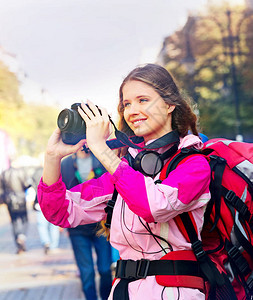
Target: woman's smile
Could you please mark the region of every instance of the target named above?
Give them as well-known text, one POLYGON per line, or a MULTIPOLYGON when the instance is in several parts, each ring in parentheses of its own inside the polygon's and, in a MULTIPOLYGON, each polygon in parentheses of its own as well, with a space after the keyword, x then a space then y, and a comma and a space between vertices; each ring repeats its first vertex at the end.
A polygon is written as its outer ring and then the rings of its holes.
POLYGON ((144 123, 146 119, 147 118, 142 118, 144 119, 138 119, 130 122, 134 123, 133 124, 133 126, 137 128, 138 127, 144 123))

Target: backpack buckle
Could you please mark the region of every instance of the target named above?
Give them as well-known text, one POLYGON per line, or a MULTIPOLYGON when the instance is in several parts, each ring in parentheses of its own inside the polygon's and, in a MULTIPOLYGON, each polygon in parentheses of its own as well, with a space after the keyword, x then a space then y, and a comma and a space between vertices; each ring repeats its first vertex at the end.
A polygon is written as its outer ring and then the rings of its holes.
POLYGON ((116 278, 127 279, 131 279, 136 277, 136 261, 130 260, 118 260, 117 263, 116 268, 116 272, 115 276, 116 278))
POLYGON ((234 206, 236 202, 236 197, 237 197, 234 191, 230 190, 229 190, 225 196, 225 199, 234 206))
POLYGON ((238 269, 242 274, 246 276, 250 271, 248 263, 239 250, 236 246, 232 246, 230 250, 229 248, 228 255, 230 258, 234 263, 238 269))
POLYGON ((247 283, 247 285, 250 291, 253 291, 253 276, 251 275, 250 275, 246 283, 247 283))
POLYGON ((226 163, 226 159, 225 159, 222 157, 215 155, 210 155, 209 157, 217 162, 217 163, 224 164, 226 163))
POLYGON ((111 200, 110 199, 107 203, 107 205, 105 209, 104 209, 106 213, 107 213, 109 209, 113 209, 115 205, 115 201, 111 200))
POLYGON ((234 191, 230 190, 229 190, 225 196, 225 198, 239 213, 245 220, 249 220, 250 216, 250 213, 246 204, 236 195, 234 191))
POLYGON ((137 270, 136 277, 140 279, 143 279, 147 277, 150 264, 150 260, 145 259, 141 259, 138 264, 137 270))
POLYGON ((192 248, 197 259, 197 260, 201 261, 204 257, 206 254, 207 253, 203 250, 202 243, 200 240, 198 240, 193 243, 192 244, 192 248))
POLYGON ((150 260, 144 259, 143 259, 135 261, 133 260, 118 260, 117 262, 115 278, 128 279, 143 279, 147 277, 150 264, 150 260))

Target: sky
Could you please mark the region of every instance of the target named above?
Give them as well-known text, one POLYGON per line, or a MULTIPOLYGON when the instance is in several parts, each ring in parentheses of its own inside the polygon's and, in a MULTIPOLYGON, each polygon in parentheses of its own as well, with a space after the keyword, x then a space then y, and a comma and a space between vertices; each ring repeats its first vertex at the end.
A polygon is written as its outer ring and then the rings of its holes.
POLYGON ((118 100, 118 89, 124 77, 137 65, 150 62, 154 62, 161 48, 164 38, 183 26, 189 13, 203 9, 208 0, 106 0, 0 0, 0 46, 8 55, 4 57, 12 59, 23 84, 22 91, 28 101, 42 101, 56 103, 61 107, 69 107, 73 103, 89 99, 100 106, 107 107, 109 112, 112 113, 118 100))

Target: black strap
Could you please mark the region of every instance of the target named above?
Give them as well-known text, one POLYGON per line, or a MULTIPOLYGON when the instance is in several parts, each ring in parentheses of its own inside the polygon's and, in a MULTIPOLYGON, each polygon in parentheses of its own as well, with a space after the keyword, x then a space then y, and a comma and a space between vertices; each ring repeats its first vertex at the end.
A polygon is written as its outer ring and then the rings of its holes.
POLYGON ((233 274, 238 282, 242 283, 241 284, 244 288, 246 295, 246 299, 252 299, 253 293, 253 273, 247 261, 238 248, 231 243, 230 241, 226 240, 225 243, 225 249, 227 250, 228 254, 228 259, 230 263, 230 267, 232 268, 233 274), (245 278, 250 272, 251 274, 247 280, 245 280, 245 278))
POLYGON ((241 198, 236 195, 234 191, 230 190, 229 190, 223 186, 222 187, 222 194, 224 197, 225 202, 230 205, 238 211, 241 218, 249 223, 251 216, 251 214, 247 206, 241 198))
POLYGON ((113 300, 129 300, 128 285, 131 282, 136 280, 138 279, 121 279, 120 281, 115 288, 113 294, 113 300))
POLYGON ((130 260, 118 260, 117 263, 115 278, 121 278, 120 282, 117 285, 114 290, 113 296, 113 300, 129 300, 128 285, 130 282, 146 278, 147 276, 162 275, 179 275, 196 276, 201 277, 198 262, 194 261, 186 261, 182 260, 178 261, 166 260, 155 260, 151 261, 146 259, 136 260, 138 261, 130 260))
POLYGON ((237 239, 240 244, 244 249, 251 257, 252 259, 253 257, 253 247, 251 243, 247 240, 241 232, 237 225, 235 224, 234 223, 235 234, 237 239))
POLYGON ((203 249, 201 241, 199 240, 193 224, 188 213, 186 212, 179 215, 182 221, 186 231, 188 235, 192 245, 192 248, 197 259, 200 264, 200 268, 202 273, 204 277, 210 284, 212 293, 216 293, 214 292, 217 286, 221 286, 225 284, 224 278, 221 275, 215 265, 211 260, 203 249))
POLYGON ((232 267, 234 265, 237 269, 239 274, 243 274, 241 275, 246 276, 251 272, 249 265, 247 261, 241 253, 239 249, 230 242, 227 239, 225 242, 225 248, 227 251, 229 259, 232 263, 232 267))
POLYGON ((112 197, 112 199, 107 202, 107 205, 105 209, 104 209, 107 214, 107 217, 105 225, 108 228, 110 228, 111 224, 112 217, 113 213, 113 211, 117 198, 118 192, 115 187, 112 197))
POLYGON ((234 290, 228 277, 225 273, 223 273, 220 275, 224 278, 225 284, 217 289, 216 288, 215 294, 213 293, 209 293, 207 299, 208 300, 228 300, 226 299, 233 300, 238 300, 234 290))
MULTIPOLYGON (((224 187, 222 187, 222 193, 224 197, 224 199, 230 210, 234 220, 234 232, 237 239, 239 243, 250 256, 253 257, 253 251, 252 240, 251 242, 246 239, 237 225, 235 221, 235 213, 234 209, 238 211, 239 212, 240 220, 245 223, 244 220, 248 223, 250 222, 251 214, 246 204, 231 190, 229 190, 224 187)), ((252 236, 252 232, 248 235, 252 236)))
MULTIPOLYGON (((220 217, 221 196, 222 194, 222 179, 226 164, 226 160, 224 158, 214 155, 210 155, 211 160, 209 164, 211 168, 211 170, 214 174, 212 179, 211 177, 210 193, 211 191, 211 201, 208 203, 207 208, 208 213, 210 214, 212 210, 212 207, 215 203, 215 214, 214 223, 211 230, 212 231, 216 226, 220 217)), ((208 214, 205 215, 208 216, 208 214)))
MULTIPOLYGON (((141 147, 137 145, 123 132, 118 130, 115 125, 113 121, 110 119, 111 122, 114 128, 115 132, 116 139, 120 142, 117 148, 124 146, 128 146, 137 149, 157 149, 166 146, 170 144, 179 143, 180 140, 178 131, 174 130, 174 131, 169 132, 148 145, 143 147, 141 147)), ((114 149, 117 143, 114 139, 112 143, 114 149)), ((111 149, 111 144, 108 140, 107 144, 111 149)))
POLYGON ((142 259, 140 260, 118 260, 117 264, 115 277, 123 279, 143 279, 148 276, 161 275, 175 275, 196 276, 201 277, 202 275, 199 268, 199 264, 197 261, 181 260, 152 260, 142 259))

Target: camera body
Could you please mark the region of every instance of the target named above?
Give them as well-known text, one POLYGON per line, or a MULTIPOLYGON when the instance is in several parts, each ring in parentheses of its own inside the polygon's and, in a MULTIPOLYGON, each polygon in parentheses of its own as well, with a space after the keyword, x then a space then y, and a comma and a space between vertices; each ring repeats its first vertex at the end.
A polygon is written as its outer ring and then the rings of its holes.
POLYGON ((81 140, 86 138, 86 126, 85 122, 80 115, 78 111, 78 106, 81 107, 81 103, 75 103, 71 105, 71 109, 65 109, 60 112, 58 116, 57 123, 58 126, 61 131, 62 139, 65 144, 68 144, 73 145, 77 143, 81 140))

